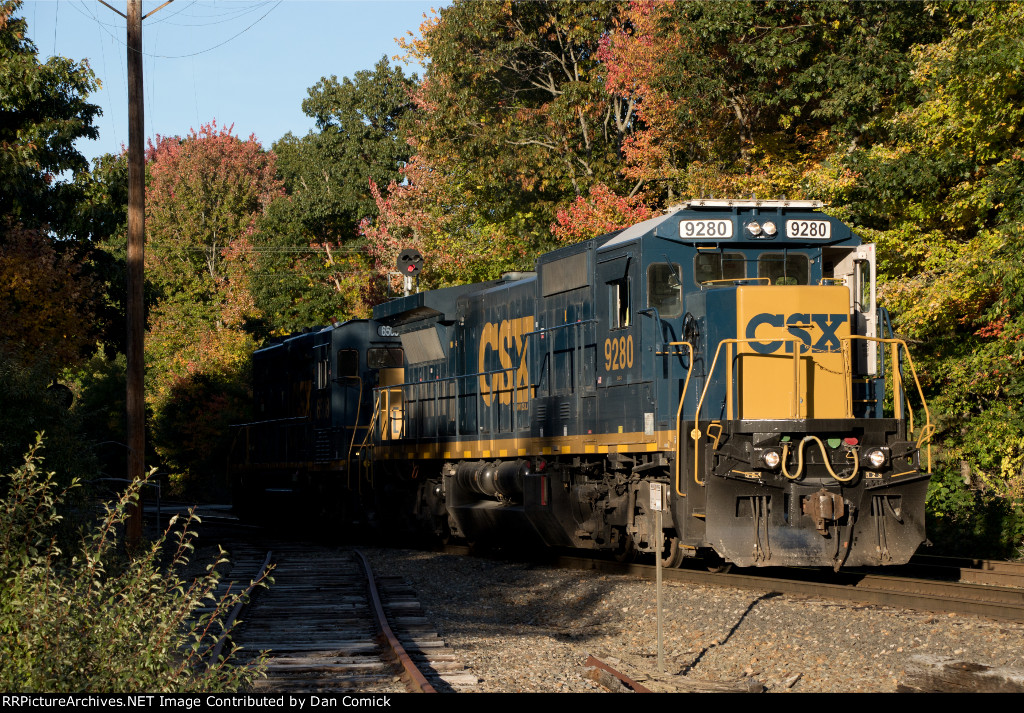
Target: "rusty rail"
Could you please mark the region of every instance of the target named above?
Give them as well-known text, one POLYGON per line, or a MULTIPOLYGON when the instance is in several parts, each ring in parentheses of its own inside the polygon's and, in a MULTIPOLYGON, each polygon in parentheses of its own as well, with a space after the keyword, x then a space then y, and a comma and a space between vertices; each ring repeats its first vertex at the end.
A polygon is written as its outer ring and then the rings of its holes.
POLYGON ((639 693, 650 693, 651 691, 639 683, 633 680, 591 655, 585 662, 585 667, 593 667, 610 674, 624 685, 633 691, 639 693))
POLYGON ((407 684, 413 692, 436 693, 436 691, 427 680, 408 654, 393 632, 387 619, 377 590, 375 581, 368 561, 361 551, 354 550, 362 565, 367 578, 370 596, 374 609, 378 625, 388 644, 400 663, 408 678, 407 684))

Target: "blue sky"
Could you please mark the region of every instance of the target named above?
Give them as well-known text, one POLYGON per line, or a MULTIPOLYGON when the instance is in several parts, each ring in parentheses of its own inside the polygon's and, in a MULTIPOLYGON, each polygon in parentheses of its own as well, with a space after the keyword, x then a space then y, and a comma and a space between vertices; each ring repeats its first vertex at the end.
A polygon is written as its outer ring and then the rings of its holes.
MULTIPOLYGON (((234 124, 234 133, 244 138, 254 133, 266 148, 289 131, 301 137, 314 127, 312 120, 301 112, 301 104, 309 89, 323 76, 351 76, 357 71, 371 68, 381 57, 399 54, 395 38, 417 31, 424 14, 444 3, 408 0, 176 0, 143 21, 145 135, 184 135, 192 128, 216 118, 218 124, 234 124)), ((100 140, 79 142, 78 149, 89 159, 107 152, 118 153, 127 142, 127 84, 125 20, 96 0, 26 0, 18 14, 28 21, 28 34, 43 60, 54 54, 88 62, 104 86, 89 97, 104 113, 97 119, 100 140)), ((164 0, 144 0, 143 14, 156 9, 164 0)), ((125 13, 127 0, 107 0, 110 5, 125 13)), ((420 66, 406 71, 422 73, 420 66)))

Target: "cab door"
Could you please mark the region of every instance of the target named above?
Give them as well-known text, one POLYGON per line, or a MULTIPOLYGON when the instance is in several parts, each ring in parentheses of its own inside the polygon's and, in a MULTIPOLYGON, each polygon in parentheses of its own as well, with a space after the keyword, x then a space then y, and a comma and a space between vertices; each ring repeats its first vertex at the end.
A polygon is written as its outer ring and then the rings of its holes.
MULTIPOLYGON (((876 307, 876 273, 875 246, 871 243, 850 248, 832 247, 823 251, 823 262, 834 264, 832 278, 841 281, 848 287, 850 294, 851 325, 853 333, 873 338, 878 336, 878 311, 876 307)), ((878 376, 878 350, 876 345, 860 341, 854 344, 854 371, 858 374, 868 376, 878 376)))
POLYGON ((607 388, 626 385, 639 380, 641 362, 638 339, 636 300, 639 296, 638 262, 630 252, 621 255, 599 258, 597 269, 598 281, 598 324, 605 328, 598 333, 596 374, 598 386, 607 388))

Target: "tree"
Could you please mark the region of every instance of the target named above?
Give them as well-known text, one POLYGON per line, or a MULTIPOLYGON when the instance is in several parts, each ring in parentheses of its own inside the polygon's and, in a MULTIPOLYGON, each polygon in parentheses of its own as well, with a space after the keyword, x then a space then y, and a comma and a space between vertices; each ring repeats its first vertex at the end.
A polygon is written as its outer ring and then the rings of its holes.
POLYGON ((64 172, 79 173, 88 170, 88 163, 74 145, 78 139, 98 137, 93 121, 100 112, 99 107, 87 101, 87 96, 99 86, 87 62, 77 63, 63 57, 51 57, 44 63, 39 63, 35 46, 26 36, 27 21, 13 16, 21 7, 21 0, 3 0, 0 4, 0 176, 4 189, 0 194, 0 214, 12 225, 20 224, 30 229, 44 226, 61 233, 81 197, 80 185, 58 178, 64 172))
POLYGON ((602 185, 591 186, 588 198, 580 197, 566 209, 559 210, 556 216, 556 221, 552 226, 552 232, 560 241, 568 243, 577 242, 627 227, 651 218, 653 214, 650 208, 644 204, 640 196, 628 197, 624 198, 616 195, 608 188, 602 185))
POLYGON ((231 129, 212 122, 183 138, 158 137, 147 150, 149 180, 147 204, 147 275, 156 295, 150 314, 147 338, 147 400, 154 412, 157 450, 178 475, 195 476, 209 473, 210 461, 193 461, 188 454, 223 452, 217 443, 183 447, 182 428, 195 429, 222 440, 228 435, 205 424, 240 420, 245 410, 248 359, 256 344, 253 334, 261 319, 252 294, 251 276, 256 264, 255 252, 262 240, 258 223, 272 201, 283 198, 283 187, 276 175, 274 154, 265 152, 253 136, 246 142, 232 135, 231 129), (208 407, 194 414, 194 420, 168 419, 169 413, 182 413, 174 402, 181 393, 195 399, 196 383, 204 389, 208 407))
POLYGON ((68 411, 67 389, 55 383, 64 369, 82 362, 96 340, 96 282, 89 274, 85 252, 77 242, 67 239, 80 196, 87 162, 75 147, 75 140, 97 136, 93 122, 100 109, 86 100, 98 85, 88 65, 57 56, 40 63, 34 44, 28 38, 26 20, 16 17, 21 2, 0 1, 0 467, 6 467, 29 445, 33 432, 46 428, 52 435, 52 461, 67 480, 83 466, 83 452, 68 411))
POLYGON ((627 176, 643 183, 651 197, 669 203, 688 196, 745 197, 751 195, 800 197, 810 188, 848 179, 836 165, 848 149, 875 141, 891 116, 912 97, 910 46, 939 38, 941 23, 920 3, 773 2, 677 3, 633 2, 616 30, 605 37, 601 55, 607 66, 609 88, 618 95, 634 99, 639 128, 624 146, 627 176))
POLYGON ((82 271, 69 254, 58 254, 50 238, 37 230, 31 230, 3 223, 4 240, 0 245, 0 355, 22 364, 32 362, 49 364, 52 372, 81 361, 93 349, 95 336, 95 285, 82 271))
MULTIPOLYGON (((605 92, 603 68, 597 56, 600 39, 624 6, 614 2, 513 2, 495 3, 455 2, 421 25, 421 36, 404 43, 409 53, 429 66, 414 96, 417 108, 409 132, 415 155, 403 182, 380 185, 380 224, 367 226, 371 240, 399 240, 425 248, 430 267, 426 276, 442 284, 496 274, 500 269, 529 266, 537 253, 554 244, 548 231, 557 210, 601 182, 623 195, 630 190, 617 173, 621 144, 632 128, 631 101, 605 92), (438 264, 447 266, 444 275, 429 274, 438 264), (499 265, 488 264, 498 254, 499 265)), ((379 242, 370 249, 380 256, 394 252, 379 242)), ((382 269, 390 269, 387 258, 377 261, 382 269)))
POLYGON ((351 78, 326 77, 309 89, 302 111, 316 120, 316 130, 299 139, 289 133, 272 147, 290 200, 274 203, 264 224, 268 242, 260 248, 259 280, 254 281, 255 298, 278 334, 314 324, 326 324, 331 317, 368 316, 368 297, 364 286, 373 279, 359 231, 360 221, 378 215, 370 184, 385 184, 398 179, 411 150, 400 131, 412 107, 413 80, 382 58, 372 70, 358 72, 351 78))
POLYGON ((376 215, 376 206, 370 191, 370 181, 383 184, 398 178, 401 165, 409 158, 410 148, 400 135, 400 129, 412 107, 410 95, 415 77, 408 79, 400 67, 391 67, 385 57, 373 69, 356 72, 353 78, 324 77, 310 89, 302 105, 303 112, 316 120, 316 129, 300 139, 289 133, 273 145, 278 167, 295 207, 309 233, 319 240, 347 243, 357 238, 359 220, 376 215))
MULTIPOLYGON (((964 477, 1017 508, 1016 524, 1002 521, 996 536, 1003 547, 1019 543, 1024 534, 1024 379, 1021 368, 1024 363, 1024 278, 1020 258, 1024 248, 1020 227, 1024 222, 1024 104, 1016 77, 1024 63, 1024 4, 1016 3, 955 3, 938 8, 952 29, 943 40, 918 47, 913 54, 915 84, 921 100, 893 116, 889 141, 854 151, 849 160, 860 178, 853 193, 859 212, 873 216, 887 280, 883 295, 896 314, 898 331, 916 342, 938 426, 941 462, 936 484, 945 493, 956 493, 964 477)), ((939 499, 938 512, 950 504, 939 499)))
MULTIPOLYGON (((496 278, 503 272, 529 264, 536 241, 525 241, 505 224, 495 224, 479 213, 469 190, 454 177, 433 169, 415 155, 404 169, 402 183, 392 182, 384 192, 375 183, 372 187, 380 214, 374 221, 363 220, 362 230, 368 241, 368 250, 378 274, 387 275, 395 270, 396 258, 404 248, 418 248, 427 259, 427 267, 420 279, 421 286, 433 288, 496 278)), ((401 281, 395 281, 391 288, 401 289, 401 281)), ((378 302, 382 295, 375 294, 370 297, 378 302)), ((528 213, 525 219, 534 217, 528 213)))

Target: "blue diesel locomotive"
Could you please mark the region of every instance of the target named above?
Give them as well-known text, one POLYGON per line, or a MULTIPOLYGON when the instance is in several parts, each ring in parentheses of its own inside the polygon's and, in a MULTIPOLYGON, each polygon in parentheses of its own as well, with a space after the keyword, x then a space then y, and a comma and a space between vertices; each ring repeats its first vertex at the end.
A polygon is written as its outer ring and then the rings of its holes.
POLYGON ((929 476, 931 426, 906 346, 892 337, 886 313, 875 304, 875 250, 812 201, 704 200, 685 203, 638 225, 542 255, 533 272, 507 274, 499 280, 407 295, 376 306, 372 321, 352 322, 294 338, 255 353, 257 423, 242 426, 234 474, 244 502, 275 492, 361 510, 390 502, 439 535, 608 551, 621 558, 648 551, 673 567, 694 556, 746 566, 861 566, 905 563, 924 540, 924 502, 929 476))

